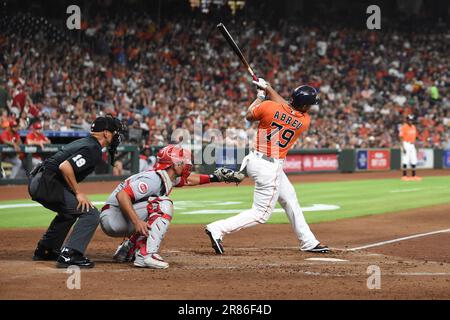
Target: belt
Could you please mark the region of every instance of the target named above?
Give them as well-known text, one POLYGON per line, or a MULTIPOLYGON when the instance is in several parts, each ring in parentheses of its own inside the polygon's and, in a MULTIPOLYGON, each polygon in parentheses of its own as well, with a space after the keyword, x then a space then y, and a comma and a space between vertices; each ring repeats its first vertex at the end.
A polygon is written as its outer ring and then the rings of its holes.
POLYGON ((275 159, 271 157, 266 156, 268 155, 263 154, 261 158, 262 159, 263 159, 270 162, 275 163, 275 159))
POLYGON ((270 162, 274 163, 278 161, 279 160, 272 157, 270 157, 263 153, 258 151, 254 151, 255 154, 262 159, 263 159, 270 162))

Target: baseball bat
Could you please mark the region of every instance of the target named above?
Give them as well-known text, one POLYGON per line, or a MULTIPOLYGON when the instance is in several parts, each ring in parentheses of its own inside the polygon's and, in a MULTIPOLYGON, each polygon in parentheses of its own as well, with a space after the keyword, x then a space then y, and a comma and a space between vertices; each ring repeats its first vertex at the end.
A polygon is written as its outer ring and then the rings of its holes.
POLYGON ((229 45, 230 45, 232 49, 247 69, 251 76, 252 76, 253 80, 258 81, 258 79, 245 57, 236 43, 226 28, 223 23, 218 23, 217 27, 227 41, 229 45))

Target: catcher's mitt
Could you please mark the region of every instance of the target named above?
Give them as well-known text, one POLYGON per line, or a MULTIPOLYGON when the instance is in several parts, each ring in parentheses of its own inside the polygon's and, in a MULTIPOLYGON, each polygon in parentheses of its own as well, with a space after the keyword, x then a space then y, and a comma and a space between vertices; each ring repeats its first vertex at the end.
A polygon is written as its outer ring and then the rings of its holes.
POLYGON ((236 185, 237 185, 242 182, 245 177, 244 173, 239 172, 226 168, 219 168, 214 171, 213 175, 217 177, 218 182, 232 183, 236 183, 236 185))

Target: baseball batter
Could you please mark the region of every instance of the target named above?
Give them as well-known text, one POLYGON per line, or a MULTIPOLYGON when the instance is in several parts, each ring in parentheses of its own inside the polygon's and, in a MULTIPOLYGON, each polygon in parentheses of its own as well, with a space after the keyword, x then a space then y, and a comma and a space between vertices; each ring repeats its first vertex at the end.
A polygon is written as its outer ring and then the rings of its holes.
POLYGON ((305 85, 297 87, 293 92, 290 103, 288 103, 272 89, 264 79, 260 78, 258 81, 254 81, 258 88, 257 98, 249 107, 246 116, 247 121, 259 121, 256 145, 256 149, 244 158, 240 171, 246 169, 248 174, 255 182, 254 198, 252 208, 230 218, 214 222, 206 226, 206 232, 210 239, 216 254, 224 254, 222 240, 224 235, 246 228, 267 222, 271 215, 277 201, 281 204, 288 217, 296 235, 301 243, 300 248, 304 251, 325 253, 329 251, 328 247, 322 246, 311 231, 304 218, 302 210, 297 199, 295 190, 283 170, 283 164, 287 153, 299 137, 301 133, 307 130, 310 124, 310 117, 307 112, 312 105, 318 104, 317 89, 305 85), (267 94, 270 100, 264 101, 267 94))
POLYGON ((112 259, 118 262, 131 261, 134 257, 134 266, 141 267, 164 269, 170 265, 158 254, 161 243, 168 229, 174 213, 173 204, 169 197, 173 187, 191 186, 216 182, 232 182, 239 183, 244 179, 244 175, 225 168, 219 168, 212 175, 191 174, 192 165, 190 152, 176 145, 169 145, 159 151, 157 155, 157 162, 154 169, 136 174, 119 184, 107 200, 100 217, 101 228, 106 234, 112 237, 129 237, 118 248, 112 259))
POLYGON ((401 148, 403 153, 402 157, 403 175, 401 179, 404 181, 419 181, 422 179, 416 175, 417 153, 415 143, 417 136, 417 130, 414 124, 415 118, 413 114, 409 114, 406 119, 406 123, 401 126, 399 132, 399 136, 402 144, 401 148), (412 170, 412 176, 408 178, 407 171, 408 165, 410 165, 412 170))

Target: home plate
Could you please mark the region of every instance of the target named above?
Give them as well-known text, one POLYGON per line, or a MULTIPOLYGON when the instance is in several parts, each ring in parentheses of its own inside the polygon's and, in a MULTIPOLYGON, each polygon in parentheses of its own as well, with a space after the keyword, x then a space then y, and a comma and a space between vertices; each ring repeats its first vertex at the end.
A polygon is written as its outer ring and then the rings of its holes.
POLYGON ((319 258, 315 257, 317 258, 308 258, 304 260, 312 261, 316 261, 333 262, 345 262, 349 260, 338 259, 336 258, 319 258))

